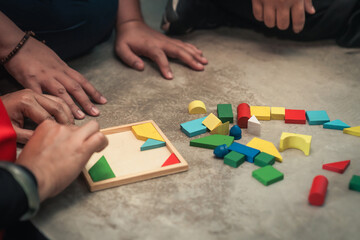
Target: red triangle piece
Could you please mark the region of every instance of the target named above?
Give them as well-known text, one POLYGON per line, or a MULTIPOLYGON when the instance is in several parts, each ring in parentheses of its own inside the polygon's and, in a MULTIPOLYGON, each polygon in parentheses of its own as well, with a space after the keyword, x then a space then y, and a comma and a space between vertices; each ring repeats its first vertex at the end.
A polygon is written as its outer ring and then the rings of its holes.
POLYGON ((350 160, 344 160, 346 161, 332 162, 334 163, 323 164, 323 169, 336 172, 341 174, 344 173, 344 172, 349 165, 350 164, 350 160))
POLYGON ((175 164, 180 163, 180 162, 174 153, 172 153, 169 157, 163 164, 161 167, 162 167, 175 164))

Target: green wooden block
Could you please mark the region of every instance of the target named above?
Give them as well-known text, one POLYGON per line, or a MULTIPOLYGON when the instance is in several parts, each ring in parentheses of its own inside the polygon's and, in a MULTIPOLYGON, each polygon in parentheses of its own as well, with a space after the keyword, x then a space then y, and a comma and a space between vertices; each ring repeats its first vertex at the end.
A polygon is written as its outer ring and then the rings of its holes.
POLYGON ((245 155, 242 154, 235 151, 232 151, 225 155, 224 160, 224 164, 228 165, 235 168, 239 167, 245 160, 245 155))
POLYGON ((267 165, 273 165, 275 161, 275 157, 271 155, 264 152, 261 152, 256 156, 254 160, 254 164, 258 166, 263 167, 267 165))
POLYGON ((261 168, 253 171, 252 174, 253 177, 266 186, 270 185, 283 179, 284 177, 283 173, 282 173, 270 165, 268 165, 266 166, 261 168))
POLYGON ((211 149, 215 149, 217 146, 225 144, 229 147, 233 142, 234 141, 234 137, 225 135, 213 134, 215 135, 211 135, 204 137, 200 138, 191 140, 190 142, 190 146, 205 148, 211 149))
POLYGON ((95 182, 107 179, 114 178, 115 176, 105 157, 103 156, 88 170, 89 174, 94 182, 95 182))
POLYGON ((218 104, 217 107, 218 118, 224 123, 228 121, 231 123, 233 123, 233 116, 232 105, 230 104, 218 104))
POLYGON ((360 192, 360 176, 356 175, 353 175, 351 180, 349 184, 349 189, 360 192))

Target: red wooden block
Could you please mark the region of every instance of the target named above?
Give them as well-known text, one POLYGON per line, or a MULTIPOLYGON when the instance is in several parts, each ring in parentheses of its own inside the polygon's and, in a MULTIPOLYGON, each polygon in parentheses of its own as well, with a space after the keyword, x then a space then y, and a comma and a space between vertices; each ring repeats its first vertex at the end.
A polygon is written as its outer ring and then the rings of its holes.
POLYGON ((305 110, 299 110, 289 109, 285 109, 285 123, 300 124, 306 124, 306 114, 305 110))
POLYGON ((350 163, 350 160, 344 160, 346 161, 332 162, 334 163, 323 164, 323 169, 335 172, 343 174, 345 170, 346 170, 350 163))
POLYGON ((311 205, 318 206, 322 206, 324 203, 326 195, 328 183, 328 179, 325 176, 321 175, 317 175, 313 180, 309 195, 308 200, 311 205))
POLYGON ((237 110, 237 116, 238 126, 241 128, 247 128, 248 124, 248 121, 251 116, 250 107, 247 103, 242 103, 238 105, 237 110))
POLYGON ((174 153, 172 153, 169 157, 163 164, 161 167, 162 167, 175 164, 180 163, 180 162, 174 153))

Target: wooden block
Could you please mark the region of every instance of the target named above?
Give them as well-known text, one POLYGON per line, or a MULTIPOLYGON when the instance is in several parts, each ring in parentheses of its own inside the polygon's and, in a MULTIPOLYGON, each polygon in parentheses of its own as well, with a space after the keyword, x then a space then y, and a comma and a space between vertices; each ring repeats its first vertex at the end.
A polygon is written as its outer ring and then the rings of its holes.
POLYGON ((275 156, 276 161, 281 162, 282 162, 283 159, 279 152, 273 143, 256 137, 255 137, 246 145, 249 147, 251 147, 259 150, 262 152, 264 152, 273 156, 275 156))
POLYGON ((250 112, 250 106, 246 103, 242 103, 238 105, 237 110, 237 123, 240 128, 247 128, 248 120, 251 117, 250 112))
POLYGON ((253 135, 260 136, 261 134, 261 124, 257 119, 255 115, 253 115, 248 121, 248 131, 247 131, 248 133, 253 135))
POLYGON ((207 111, 205 105, 202 101, 198 100, 193 100, 195 101, 190 102, 188 106, 189 113, 192 114, 205 114, 207 111))
POLYGON ((251 112, 251 116, 255 115, 258 120, 270 120, 271 118, 270 111, 270 107, 266 106, 251 106, 250 108, 251 112))
POLYGON ((312 136, 292 133, 283 132, 280 139, 280 144, 279 148, 280 152, 281 152, 289 148, 293 148, 301 150, 305 153, 304 154, 308 156, 310 153, 311 142, 312 136))
POLYGON ((360 136, 360 126, 355 126, 357 127, 345 128, 343 129, 343 133, 344 133, 356 136, 360 136))
POLYGON ((145 141, 149 138, 154 139, 160 141, 164 141, 164 140, 159 133, 155 128, 151 122, 147 122, 147 123, 136 125, 131 127, 132 131, 136 137, 137 139, 145 141))
POLYGON ((228 121, 231 123, 233 123, 233 116, 232 105, 230 104, 218 104, 217 107, 218 118, 224 123, 228 121))
POLYGON ((326 170, 332 171, 335 172, 343 174, 345 170, 346 170, 350 163, 350 160, 346 160, 344 161, 335 162, 331 163, 323 164, 322 168, 326 170))
POLYGON ((88 172, 93 182, 96 182, 108 179, 116 177, 115 176, 115 175, 104 156, 102 156, 89 170, 88 172))
POLYGON ((157 148, 166 146, 166 143, 164 141, 160 141, 152 139, 148 138, 150 139, 147 139, 143 145, 141 146, 140 150, 143 151, 157 148))
POLYGON ((237 152, 245 155, 246 157, 246 161, 253 163, 254 161, 255 156, 261 152, 258 150, 247 146, 236 142, 233 142, 228 149, 232 151, 236 151, 237 152))
POLYGON ((306 115, 305 110, 299 110, 289 109, 285 109, 285 123, 300 124, 306 124, 306 115))
POLYGON ((271 120, 284 120, 285 118, 285 108, 283 107, 271 107, 271 120))
POLYGON ((204 120, 202 123, 211 131, 215 129, 217 127, 222 123, 220 119, 219 119, 212 113, 210 113, 204 120))
POLYGON ((356 175, 353 175, 350 181, 349 185, 349 189, 352 190, 360 192, 360 176, 356 175))
POLYGON ((229 122, 228 122, 221 124, 215 128, 215 129, 210 132, 210 134, 216 134, 225 135, 229 135, 229 122))
POLYGON ((180 124, 182 132, 183 132, 189 137, 191 137, 199 135, 207 132, 207 130, 206 126, 202 124, 203 120, 205 120, 206 117, 202 117, 204 118, 201 118, 190 121, 180 124))
POLYGON ((323 125, 325 123, 330 121, 330 120, 326 111, 322 110, 320 111, 306 111, 306 117, 309 124, 310 125, 323 125))
POLYGON ((234 125, 230 130, 230 136, 233 136, 235 140, 238 140, 242 138, 242 132, 241 128, 237 125, 234 125))
POLYGON ((163 163, 161 167, 163 167, 171 165, 180 163, 179 159, 178 159, 174 153, 172 153, 167 160, 163 163))
POLYGON ((261 152, 256 156, 254 160, 254 164, 261 167, 268 165, 273 165, 275 161, 275 157, 271 155, 264 152, 261 152))
POLYGON ((252 174, 253 177, 266 186, 272 184, 281 180, 283 180, 284 176, 285 175, 270 165, 268 165, 253 171, 252 174))
POLYGON ((217 146, 225 144, 228 146, 229 146, 233 143, 234 139, 235 138, 231 136, 227 136, 215 134, 213 135, 207 136, 202 138, 194 139, 190 141, 190 146, 205 148, 211 149, 215 149, 217 146))
POLYGON ((328 129, 343 130, 345 128, 349 128, 351 127, 342 121, 338 119, 336 120, 332 120, 334 121, 327 122, 323 124, 323 128, 328 129))
POLYGON ((235 168, 239 167, 244 161, 245 159, 245 155, 242 154, 235 151, 232 151, 225 155, 224 160, 224 164, 228 165, 235 168))
POLYGON ((324 203, 327 191, 328 181, 328 180, 325 176, 321 175, 317 175, 313 180, 313 181, 309 194, 308 198, 308 202, 312 205, 317 206, 322 206, 324 203))

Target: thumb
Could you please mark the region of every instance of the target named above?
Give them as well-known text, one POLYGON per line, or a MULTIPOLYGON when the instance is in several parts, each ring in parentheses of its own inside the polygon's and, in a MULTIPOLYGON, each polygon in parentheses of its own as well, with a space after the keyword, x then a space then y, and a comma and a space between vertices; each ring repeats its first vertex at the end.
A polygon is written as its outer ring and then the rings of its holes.
POLYGON ((14 129, 16 133, 17 137, 17 142, 22 144, 26 144, 29 139, 30 139, 34 132, 34 131, 26 129, 23 129, 19 127, 15 126, 14 125, 14 129))

